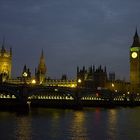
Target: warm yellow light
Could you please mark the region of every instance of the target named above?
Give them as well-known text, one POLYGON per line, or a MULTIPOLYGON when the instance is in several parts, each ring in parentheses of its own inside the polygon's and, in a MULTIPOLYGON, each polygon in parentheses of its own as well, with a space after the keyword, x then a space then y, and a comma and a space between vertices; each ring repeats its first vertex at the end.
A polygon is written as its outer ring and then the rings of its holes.
POLYGON ((134 52, 131 54, 132 58, 137 58, 137 52, 134 52))
POLYGON ((74 88, 77 86, 74 84, 72 84, 71 87, 74 88))
POLYGON ((78 79, 78 83, 81 83, 82 82, 81 79, 78 79))
POLYGON ((27 77, 28 76, 27 72, 24 72, 23 75, 23 77, 27 77))
POLYGON ((112 87, 114 87, 115 86, 112 82, 112 87))
POLYGON ((34 78, 31 83, 34 84, 36 84, 36 80, 34 78))

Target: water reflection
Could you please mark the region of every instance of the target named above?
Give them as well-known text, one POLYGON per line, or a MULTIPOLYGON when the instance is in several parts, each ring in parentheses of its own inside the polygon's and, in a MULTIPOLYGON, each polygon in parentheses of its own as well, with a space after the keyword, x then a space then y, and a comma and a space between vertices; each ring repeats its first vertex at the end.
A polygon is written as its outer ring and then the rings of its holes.
POLYGON ((101 120, 101 112, 100 108, 95 108, 95 113, 92 115, 94 115, 93 118, 95 115, 95 119, 94 117, 96 125, 99 125, 101 120))
POLYGON ((17 116, 16 119, 15 134, 15 139, 20 140, 31 140, 32 138, 32 134, 31 121, 31 117, 29 116, 17 116))
POLYGON ((108 118, 107 116, 108 120, 107 127, 108 125, 107 130, 107 131, 109 139, 113 139, 113 140, 118 138, 116 138, 117 130, 117 119, 118 121, 117 114, 117 109, 111 109, 109 110, 108 111, 108 118))
POLYGON ((35 111, 28 115, 22 115, 18 116, 14 113, 0 113, 0 125, 1 139, 24 140, 61 140, 115 140, 136 139, 134 140, 140 139, 140 135, 139 131, 140 129, 139 120, 140 112, 140 108, 119 108, 109 109, 93 108, 91 109, 84 109, 80 111, 70 110, 43 109, 35 111))
POLYGON ((72 136, 71 135, 72 138, 70 139, 75 140, 88 140, 87 133, 87 129, 85 125, 85 113, 81 111, 75 111, 73 115, 73 119, 70 121, 72 121, 71 124, 71 129, 69 129, 73 132, 70 132, 72 136))
POLYGON ((61 119, 60 120, 62 113, 61 115, 62 111, 61 113, 57 111, 56 111, 52 112, 52 113, 50 117, 49 130, 49 132, 48 137, 54 139, 56 139, 60 137, 60 135, 64 134, 63 133, 63 129, 61 127, 62 124, 61 119))

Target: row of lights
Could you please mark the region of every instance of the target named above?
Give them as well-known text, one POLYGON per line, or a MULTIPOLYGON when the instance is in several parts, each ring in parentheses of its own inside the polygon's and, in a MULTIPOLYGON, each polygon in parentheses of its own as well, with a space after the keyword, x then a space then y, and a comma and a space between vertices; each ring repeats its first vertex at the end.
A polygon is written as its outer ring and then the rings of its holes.
MULTIPOLYGON (((25 72, 22 74, 25 79, 25 83, 26 83, 26 79, 28 75, 27 72, 25 72)), ((31 84, 36 84, 36 80, 34 79, 32 79, 31 84)))
POLYGON ((66 97, 56 96, 37 96, 36 98, 34 97, 28 97, 28 99, 37 99, 35 98, 40 99, 55 99, 60 100, 64 99, 69 100, 74 100, 74 98, 70 96, 71 97, 65 96, 66 97))
MULTIPOLYGON (((24 72, 23 75, 24 78, 28 78, 26 77, 28 76, 27 72, 24 72)), ((32 79, 31 83, 34 84, 36 84, 36 80, 34 79, 32 79)), ((78 83, 81 83, 83 81, 80 79, 78 79, 78 83)), ((71 86, 72 88, 76 87, 73 83, 71 86)), ((25 83, 26 83, 26 79, 25 79, 25 83)))
POLYGON ((5 95, 1 94, 0 97, 0 98, 4 98, 8 99, 12 98, 10 99, 15 99, 16 98, 15 95, 9 96, 11 95, 5 95))
POLYGON ((82 97, 82 100, 105 100, 98 97, 82 97))

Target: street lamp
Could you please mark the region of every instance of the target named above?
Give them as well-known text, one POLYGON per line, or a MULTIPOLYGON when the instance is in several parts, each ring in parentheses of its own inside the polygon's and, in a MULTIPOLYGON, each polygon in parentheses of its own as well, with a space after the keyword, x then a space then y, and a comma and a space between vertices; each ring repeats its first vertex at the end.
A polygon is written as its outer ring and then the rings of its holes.
POLYGON ((31 82, 32 84, 36 84, 36 80, 34 78, 31 82))
POLYGON ((81 79, 77 79, 77 87, 81 87, 82 85, 82 80, 81 79))
POLYGON ((83 81, 80 79, 78 79, 78 83, 81 83, 83 81))
POLYGON ((115 86, 113 82, 111 85, 113 88, 115 86))

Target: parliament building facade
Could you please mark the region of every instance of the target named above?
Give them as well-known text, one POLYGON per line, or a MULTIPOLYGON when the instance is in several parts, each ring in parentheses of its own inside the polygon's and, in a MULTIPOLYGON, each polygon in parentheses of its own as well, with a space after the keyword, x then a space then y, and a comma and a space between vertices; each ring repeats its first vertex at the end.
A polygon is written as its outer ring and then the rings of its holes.
POLYGON ((103 66, 96 67, 93 65, 88 68, 87 69, 84 65, 82 68, 77 67, 77 75, 75 79, 73 80, 69 80, 68 81, 67 76, 63 75, 61 79, 54 79, 48 78, 47 71, 44 54, 42 50, 38 66, 39 67, 35 68, 35 72, 34 76, 32 76, 30 70, 26 65, 24 66, 20 76, 16 78, 12 78, 11 72, 12 68, 12 51, 11 47, 8 52, 5 47, 5 41, 3 41, 0 52, 0 80, 1 82, 5 82, 19 84, 25 83, 25 79, 27 84, 41 84, 45 86, 58 86, 76 88, 74 87, 86 88, 90 88, 95 90, 100 89, 107 89, 111 90, 115 92, 140 93, 140 43, 139 36, 137 30, 136 31, 134 35, 132 44, 130 47, 130 53, 129 57, 130 67, 130 82, 127 82, 123 80, 117 80, 115 77, 115 73, 113 72, 108 74, 107 71, 106 67, 101 67, 103 66))

